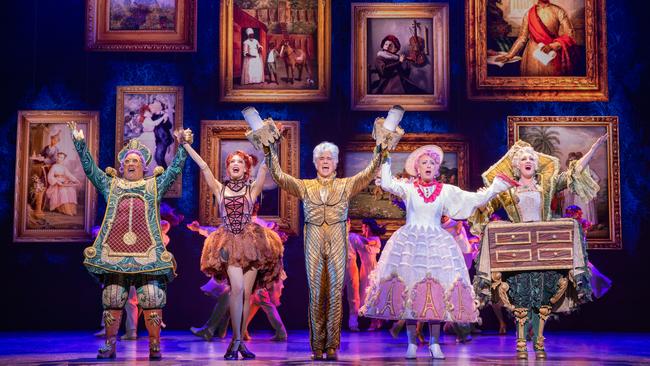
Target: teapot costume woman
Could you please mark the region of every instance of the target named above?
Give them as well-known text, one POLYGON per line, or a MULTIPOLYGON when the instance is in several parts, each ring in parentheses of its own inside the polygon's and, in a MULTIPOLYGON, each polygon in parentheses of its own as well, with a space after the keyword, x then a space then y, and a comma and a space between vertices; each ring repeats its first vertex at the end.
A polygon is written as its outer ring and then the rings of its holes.
POLYGON ((201 271, 218 279, 228 278, 231 289, 229 303, 233 333, 233 338, 224 357, 229 360, 238 358, 238 353, 245 359, 255 358, 254 354, 248 350, 242 341, 242 335, 250 309, 250 297, 255 286, 271 288, 281 275, 283 268, 282 264, 283 244, 279 236, 272 230, 262 227, 251 220, 255 202, 262 190, 267 169, 262 165, 254 182, 249 179, 250 173, 256 162, 253 156, 239 150, 231 153, 226 159, 226 168, 229 179, 222 183, 217 180, 205 162, 190 146, 186 145, 186 149, 191 158, 198 164, 208 185, 217 199, 223 223, 218 229, 209 235, 205 242, 201 258, 201 271))
POLYGON ((406 358, 415 358, 417 349, 415 321, 428 321, 431 335, 429 351, 434 358, 440 359, 445 358, 438 343, 441 321, 466 322, 475 322, 478 315, 470 280, 463 256, 453 236, 440 225, 442 214, 453 218, 462 219, 467 218, 475 208, 485 204, 497 194, 509 188, 511 183, 497 179, 486 189, 478 193, 466 192, 455 186, 441 183, 435 180, 443 159, 443 151, 437 145, 426 145, 411 153, 405 164, 405 169, 414 179, 394 179, 391 174, 390 158, 381 167, 381 188, 401 198, 406 204, 406 224, 398 229, 388 241, 382 253, 377 268, 370 274, 370 285, 365 303, 360 311, 360 315, 373 318, 397 320, 408 319, 407 330, 409 342, 406 358))
POLYGON ((566 188, 586 199, 593 199, 599 190, 597 183, 592 179, 588 166, 589 161, 599 146, 607 140, 607 134, 598 139, 584 157, 571 163, 567 171, 560 172, 558 158, 534 151, 531 145, 523 141, 517 141, 504 157, 483 174, 483 180, 487 184, 497 175, 506 175, 519 181, 519 186, 502 193, 488 204, 474 213, 470 219, 473 232, 482 234, 483 240, 477 262, 477 273, 474 279, 474 285, 482 304, 490 299, 493 289, 507 308, 514 311, 517 327, 517 357, 524 360, 528 357, 525 334, 525 330, 528 322, 532 323, 534 333, 533 340, 536 358, 542 359, 546 358, 543 331, 546 321, 552 312, 568 312, 575 309, 578 304, 591 300, 590 275, 587 265, 586 242, 582 233, 582 227, 573 219, 556 219, 573 221, 574 227, 572 236, 574 241, 572 253, 573 270, 526 270, 506 272, 491 275, 488 240, 490 228, 502 224, 498 221, 488 225, 490 215, 500 208, 504 208, 511 223, 542 222, 554 221, 551 217, 551 200, 556 193, 566 188))

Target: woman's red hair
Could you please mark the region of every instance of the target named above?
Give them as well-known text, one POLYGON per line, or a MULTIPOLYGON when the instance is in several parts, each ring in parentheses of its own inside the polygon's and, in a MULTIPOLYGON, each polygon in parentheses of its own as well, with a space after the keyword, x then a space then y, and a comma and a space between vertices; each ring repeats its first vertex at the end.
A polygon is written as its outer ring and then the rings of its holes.
POLYGON ((258 163, 258 159, 256 156, 247 154, 247 153, 241 150, 237 150, 232 152, 227 156, 226 161, 226 170, 228 170, 232 159, 235 155, 239 156, 245 162, 246 171, 244 176, 244 180, 249 178, 252 167, 258 163))

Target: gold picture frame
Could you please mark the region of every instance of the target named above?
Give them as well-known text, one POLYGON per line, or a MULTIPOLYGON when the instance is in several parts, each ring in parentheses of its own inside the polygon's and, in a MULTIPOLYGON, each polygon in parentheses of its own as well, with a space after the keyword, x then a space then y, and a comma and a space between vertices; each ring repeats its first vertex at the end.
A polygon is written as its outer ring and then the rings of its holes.
POLYGON ((447 110, 449 101, 449 5, 444 3, 352 3, 352 28, 353 32, 351 52, 352 65, 351 69, 352 81, 352 110, 372 111, 387 110, 392 106, 398 104, 411 111, 434 111, 447 110), (398 53, 390 54, 381 49, 388 34, 397 38, 404 61, 400 61, 400 72, 390 74, 386 72, 382 75, 381 70, 388 70, 389 57, 397 57, 398 53), (412 48, 404 52, 410 42, 418 45, 418 49, 412 48), (400 78, 401 83, 392 83, 391 80, 400 78), (419 42, 413 42, 415 36, 419 36, 419 42), (383 51, 388 57, 379 57, 383 51), (399 87, 390 87, 390 83, 399 87), (374 62, 369 57, 375 57, 374 62), (418 29, 422 34, 417 34, 418 29))
MULTIPOLYGON (((264 157, 263 152, 256 150, 244 136, 249 124, 242 120, 203 120, 201 124, 200 154, 217 179, 223 182, 225 171, 225 159, 228 153, 237 150, 242 150, 257 157, 260 163, 264 157)), ((299 231, 299 200, 278 187, 267 173, 258 216, 265 220, 276 222, 282 230, 291 235, 297 235, 299 231)), ((300 176, 300 140, 299 121, 275 121, 282 125, 282 138, 278 146, 279 161, 282 169, 288 174, 296 177, 300 176)), ((201 179, 199 197, 199 219, 202 225, 219 226, 222 222, 215 200, 212 193, 202 177, 201 179)), ((259 162, 251 175, 254 179, 259 162)))
MULTIPOLYGON (((437 145, 445 152, 438 179, 444 183, 454 184, 463 189, 469 189, 469 145, 465 137, 459 134, 408 133, 403 135, 395 150, 391 151, 392 169, 393 175, 402 174, 398 172, 402 168, 409 154, 424 145, 433 144, 437 145)), ((369 186, 350 200, 349 211, 348 215, 351 220, 353 230, 360 230, 362 218, 374 218, 381 224, 386 224, 387 237, 405 223, 405 212, 393 204, 389 193, 375 190, 374 180, 369 186), (377 199, 378 194, 382 195, 377 199)), ((366 166, 370 160, 376 143, 370 134, 360 134, 354 136, 346 145, 342 153, 343 176, 352 176, 366 166)))
POLYGON ((17 131, 13 242, 20 242, 58 243, 81 242, 88 242, 92 240, 92 231, 97 209, 97 197, 95 188, 87 178, 82 168, 80 159, 73 143, 72 136, 66 123, 73 120, 84 133, 90 154, 97 160, 99 140, 99 111, 55 111, 51 110, 39 111, 18 111, 18 126, 17 131))
MULTIPOLYGON (((573 101, 578 102, 608 101, 606 15, 605 0, 584 0, 579 4, 570 3, 584 8, 566 9, 554 5, 563 1, 553 0, 550 6, 555 7, 566 13, 573 30, 574 45, 570 46, 569 68, 557 72, 559 76, 521 76, 522 70, 533 75, 545 74, 535 68, 542 67, 533 57, 535 53, 531 51, 528 57, 525 50, 522 55, 527 62, 524 66, 524 59, 500 66, 487 58, 499 56, 499 52, 506 53, 510 48, 505 48, 518 34, 517 27, 522 28, 523 20, 528 18, 529 4, 517 3, 522 9, 506 6, 505 1, 500 5, 492 0, 466 0, 466 47, 467 51, 466 66, 468 99, 473 100, 506 101, 573 101), (509 9, 507 15, 503 9, 509 9), (494 14, 502 14, 498 18, 494 14)), ((550 63, 559 62, 565 57, 557 55, 550 63)), ((564 51, 558 51, 562 56, 564 51)))
POLYGON ((160 52, 195 52, 197 48, 197 0, 166 0, 153 4, 127 3, 116 0, 86 0, 86 23, 85 46, 88 51, 160 52))
POLYGON ((556 210, 555 216, 560 216, 566 206, 573 204, 581 206, 584 218, 590 221, 595 226, 587 232, 587 240, 590 249, 622 249, 622 243, 620 189, 618 116, 508 116, 508 141, 510 147, 519 139, 528 140, 537 150, 560 158, 561 171, 565 169, 569 154, 577 152, 583 153, 604 133, 608 134, 607 142, 595 154, 590 163, 591 174, 601 187, 599 194, 592 202, 582 203, 564 191, 554 197, 556 210))
POLYGON ((223 0, 220 6, 220 60, 219 64, 220 84, 220 100, 224 102, 308 102, 328 100, 330 91, 331 45, 331 0, 308 0, 302 5, 306 8, 294 9, 289 8, 292 2, 286 1, 287 6, 283 8, 253 9, 240 9, 242 0, 223 0), (253 36, 262 48, 254 66, 246 66, 246 69, 255 69, 254 73, 245 73, 258 75, 249 83, 243 80, 244 57, 242 51, 245 41, 245 32, 249 29, 255 32, 253 36), (268 54, 269 49, 276 49, 273 66, 277 71, 274 84, 271 77, 268 54), (262 83, 257 79, 262 71, 262 83), (291 47, 283 48, 284 43, 291 47), (294 56, 288 57, 289 52, 294 56))
MULTIPOLYGON (((137 138, 150 149, 152 156, 146 175, 151 174, 156 166, 162 166, 166 168, 172 161, 178 147, 172 132, 183 127, 183 87, 175 86, 118 86, 116 98, 116 131, 115 146, 116 158, 115 163, 118 168, 120 164, 116 155, 131 138, 137 138), (160 136, 166 137, 162 140, 160 136)), ((181 197, 182 187, 182 175, 181 173, 164 196, 168 198, 176 198, 181 197)))

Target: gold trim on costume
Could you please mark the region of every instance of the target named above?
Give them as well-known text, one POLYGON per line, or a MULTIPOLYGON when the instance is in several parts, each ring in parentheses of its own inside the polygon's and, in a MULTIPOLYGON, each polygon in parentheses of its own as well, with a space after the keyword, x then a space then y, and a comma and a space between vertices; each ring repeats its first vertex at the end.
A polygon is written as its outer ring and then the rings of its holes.
POLYGON ((168 262, 170 262, 173 258, 172 254, 169 251, 165 250, 161 255, 160 257, 161 261, 168 262))
POLYGON ((85 248, 83 253, 85 258, 90 259, 95 257, 97 253, 96 249, 92 246, 85 248))

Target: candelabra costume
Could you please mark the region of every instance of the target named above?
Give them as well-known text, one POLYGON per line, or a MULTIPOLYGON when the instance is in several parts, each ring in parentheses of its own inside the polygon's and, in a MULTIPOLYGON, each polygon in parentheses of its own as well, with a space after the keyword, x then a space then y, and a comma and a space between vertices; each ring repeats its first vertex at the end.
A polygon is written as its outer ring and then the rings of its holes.
MULTIPOLYGON (((419 177, 415 179, 394 179, 391 174, 390 158, 381 166, 381 185, 382 189, 402 199, 406 206, 406 224, 398 229, 388 241, 380 257, 377 267, 370 275, 370 284, 364 306, 360 309, 360 315, 373 318, 397 320, 404 319, 430 322, 432 338, 430 345, 432 355, 436 358, 444 358, 438 344, 439 321, 472 322, 477 321, 478 311, 474 302, 474 294, 462 253, 453 236, 440 225, 442 214, 459 219, 467 218, 476 207, 486 204, 495 195, 510 186, 498 179, 485 190, 477 193, 463 191, 457 187, 435 181, 426 182, 420 178, 416 166, 421 157, 430 156, 439 167, 443 159, 443 151, 435 145, 426 145, 411 153, 404 166, 411 176, 419 177)), ((406 358, 415 358, 416 345, 414 328, 409 330, 409 348, 406 358)))
POLYGON ((522 174, 516 163, 525 154, 536 164, 532 173, 536 184, 529 186, 514 187, 502 193, 482 208, 475 211, 470 220, 474 232, 483 235, 481 248, 477 261, 477 273, 474 279, 474 285, 482 304, 490 299, 493 289, 506 308, 514 311, 517 327, 517 354, 519 358, 527 358, 525 331, 527 323, 531 321, 534 333, 533 342, 537 358, 546 358, 543 331, 545 323, 552 312, 567 312, 576 308, 578 304, 591 300, 590 273, 587 267, 586 242, 582 233, 582 227, 573 219, 556 219, 573 221, 573 268, 569 270, 523 270, 504 272, 500 275, 491 274, 488 244, 489 229, 504 223, 496 221, 487 226, 491 214, 500 208, 505 209, 511 222, 515 223, 555 221, 551 218, 551 200, 555 193, 567 188, 585 198, 592 199, 600 189, 590 176, 588 166, 581 166, 574 161, 566 171, 560 173, 558 158, 534 151, 530 144, 519 140, 501 160, 483 173, 483 180, 488 185, 497 174, 503 174, 515 178, 522 174))
MULTIPOLYGON (((304 235, 305 258, 310 296, 309 313, 310 343, 314 359, 322 359, 325 351, 329 360, 336 359, 339 346, 342 315, 342 294, 347 256, 347 230, 346 223, 350 198, 367 186, 374 177, 381 160, 382 146, 395 145, 403 133, 401 129, 396 133, 383 128, 383 119, 378 119, 375 124, 374 135, 379 144, 369 165, 355 176, 344 178, 337 178, 334 172, 337 161, 338 150, 334 145, 327 143, 317 146, 316 151, 322 146, 333 149, 335 153, 328 151, 334 159, 332 172, 325 178, 320 175, 315 179, 298 179, 283 172, 273 143, 281 136, 272 120, 266 120, 262 129, 248 132, 247 136, 256 147, 264 149, 271 175, 280 188, 302 200, 305 218, 304 235)), ((314 164, 318 158, 315 153, 314 164)))
MULTIPOLYGON (((166 250, 161 233, 159 205, 163 196, 181 172, 188 153, 180 146, 169 169, 158 167, 154 170, 154 176, 135 180, 130 180, 118 177, 114 168, 108 168, 106 173, 98 168, 88 150, 82 133, 72 126, 74 145, 79 155, 83 169, 88 178, 107 201, 105 216, 97 237, 92 246, 88 247, 84 250, 84 264, 90 273, 103 283, 102 302, 105 310, 103 315, 106 327, 106 343, 99 351, 98 358, 114 358, 117 334, 126 300, 131 286, 136 288, 139 305, 143 308, 146 327, 149 333, 150 359, 160 359, 160 330, 162 319, 162 309, 166 304, 166 286, 175 276, 175 263, 173 255, 166 250)), ((127 157, 137 155, 145 168, 151 159, 151 153, 148 148, 134 138, 117 154, 122 165, 127 157)))

